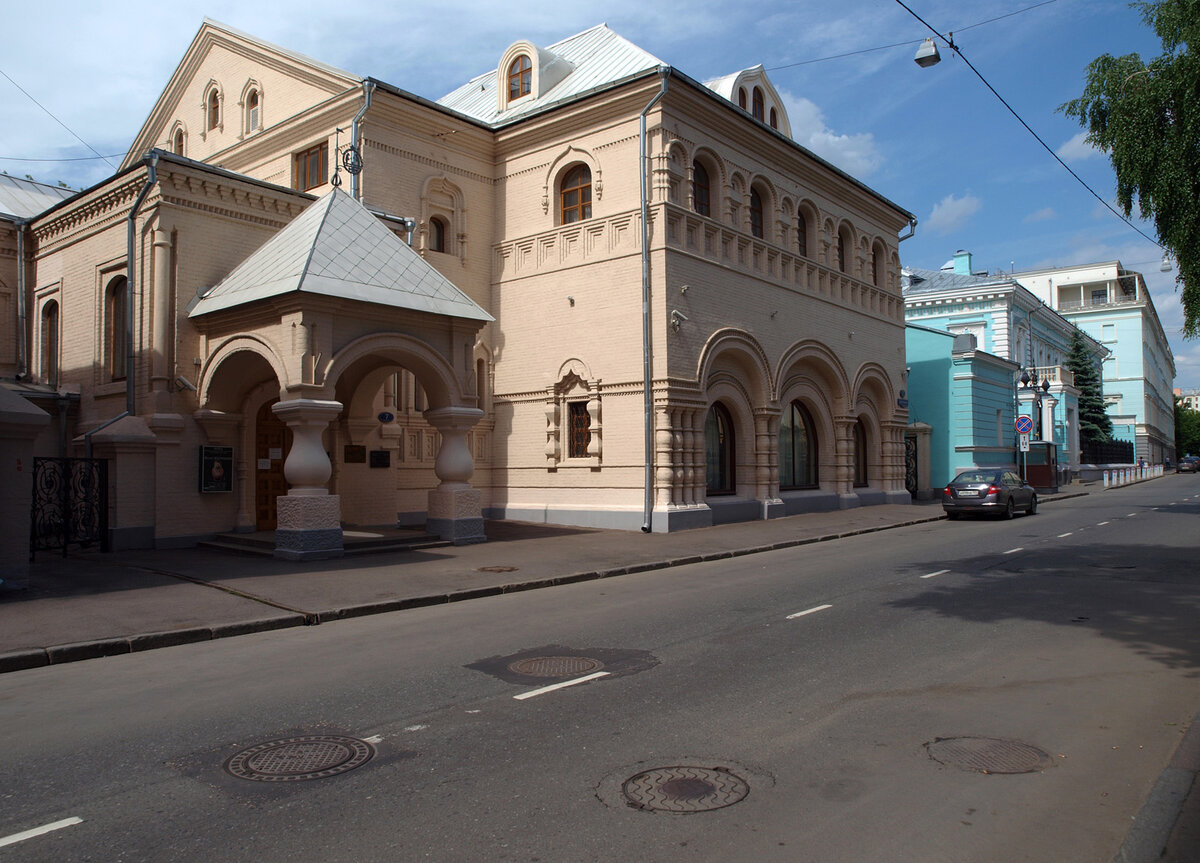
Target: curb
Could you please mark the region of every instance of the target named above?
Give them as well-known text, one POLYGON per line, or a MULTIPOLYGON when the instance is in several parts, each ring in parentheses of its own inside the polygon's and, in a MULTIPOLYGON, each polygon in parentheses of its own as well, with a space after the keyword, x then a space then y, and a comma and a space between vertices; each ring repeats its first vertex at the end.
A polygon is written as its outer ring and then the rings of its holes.
POLYGON ((1160 774, 1152 790, 1134 819, 1134 823, 1112 863, 1152 863, 1163 860, 1174 831, 1189 795, 1197 786, 1196 780, 1200 767, 1200 712, 1195 717, 1167 766, 1160 774))

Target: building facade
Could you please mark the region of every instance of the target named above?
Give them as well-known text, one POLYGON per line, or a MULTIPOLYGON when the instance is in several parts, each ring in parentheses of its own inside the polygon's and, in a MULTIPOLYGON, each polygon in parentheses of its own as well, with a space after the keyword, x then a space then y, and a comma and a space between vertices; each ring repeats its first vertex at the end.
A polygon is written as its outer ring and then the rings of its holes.
MULTIPOLYGON (((1029 393, 1019 393, 1021 373, 1028 372, 1032 388, 1037 388, 1031 415, 1035 422, 1034 439, 1057 443, 1059 466, 1075 474, 1081 468, 1078 419, 1078 390, 1074 385, 1074 374, 1064 365, 1069 355, 1073 324, 1012 278, 971 272, 971 253, 959 251, 945 269, 933 270, 905 267, 903 285, 907 322, 973 337, 976 350, 1013 364, 1008 396, 1012 415, 1030 412, 1017 404, 1022 399, 1030 402, 1029 393), (1043 381, 1048 385, 1043 392, 1039 386, 1043 381)), ((1102 344, 1085 334, 1085 342, 1097 362, 1108 353, 1102 344)), ((1016 448, 1016 434, 1010 418, 1005 432, 1005 445, 1011 454, 1016 448)), ((981 430, 981 445, 991 446, 996 436, 991 426, 981 430)), ((921 394, 910 384, 911 399, 918 400, 921 394)))
POLYGON ((910 499, 904 488, 904 313, 897 236, 915 223, 910 214, 791 141, 785 109, 760 66, 702 85, 601 26, 545 48, 519 40, 497 55, 497 65, 437 102, 330 67, 206 20, 114 177, 38 215, 22 230, 28 271, 0 276, 29 299, 26 326, 7 325, 29 349, 23 364, 10 352, 14 377, 74 398, 38 442, 42 452, 93 450, 112 459, 113 533, 120 546, 181 545, 227 530, 275 529, 284 557, 335 553, 342 525, 423 525, 456 542, 480 541, 484 516, 657 531, 910 499))
POLYGON ((1085 265, 1018 272, 1013 278, 1110 351, 1103 363, 1103 390, 1114 429, 1114 437, 1135 442, 1136 457, 1153 464, 1174 460, 1174 416, 1172 392, 1175 373, 1174 359, 1142 274, 1125 268, 1119 260, 1085 265))

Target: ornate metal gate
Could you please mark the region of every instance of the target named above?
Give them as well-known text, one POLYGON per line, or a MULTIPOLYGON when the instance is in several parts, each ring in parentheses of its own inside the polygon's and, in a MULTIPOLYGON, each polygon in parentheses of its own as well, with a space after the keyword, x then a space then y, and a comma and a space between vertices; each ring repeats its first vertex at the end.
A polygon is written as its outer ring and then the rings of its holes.
POLYGON ((915 497, 918 491, 918 455, 917 438, 913 436, 905 436, 905 488, 915 497))
POLYGON ((107 462, 102 459, 35 457, 30 546, 31 559, 38 550, 62 550, 64 557, 70 545, 86 546, 99 544, 102 551, 109 551, 108 537, 107 462))

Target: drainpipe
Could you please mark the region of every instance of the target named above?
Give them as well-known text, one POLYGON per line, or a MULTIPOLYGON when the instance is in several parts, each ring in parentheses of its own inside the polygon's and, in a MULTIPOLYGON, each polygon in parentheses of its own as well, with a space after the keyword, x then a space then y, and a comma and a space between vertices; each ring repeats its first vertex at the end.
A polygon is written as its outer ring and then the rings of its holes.
POLYGON ((644 397, 644 449, 645 461, 644 484, 644 520, 641 530, 648 533, 652 530, 654 437, 653 430, 653 404, 651 366, 650 297, 650 272, 647 173, 647 142, 646 115, 667 92, 670 66, 659 66, 660 90, 641 112, 639 119, 640 212, 642 236, 641 250, 642 280, 643 379, 644 397))
POLYGON ((126 406, 125 415, 135 415, 135 353, 133 340, 135 316, 135 274, 134 255, 136 231, 136 218, 138 211, 157 180, 156 169, 159 154, 159 150, 151 150, 146 158, 148 169, 146 182, 134 203, 128 216, 127 241, 127 285, 128 295, 126 327, 126 406))
MULTIPOLYGON (((355 116, 352 122, 351 139, 351 144, 356 150, 361 158, 362 153, 360 143, 361 138, 360 123, 371 105, 372 98, 376 85, 370 81, 363 81, 363 87, 364 97, 362 106, 355 116)), ((359 173, 351 173, 351 196, 356 200, 361 200, 359 173)))
POLYGON ((17 234, 17 365, 16 380, 20 381, 24 379, 28 372, 28 348, 26 294, 25 237, 28 221, 19 219, 15 223, 17 234))
POLYGON ((902 242, 907 239, 911 238, 915 233, 915 229, 919 221, 915 217, 911 217, 909 223, 908 233, 898 237, 898 242, 902 242))

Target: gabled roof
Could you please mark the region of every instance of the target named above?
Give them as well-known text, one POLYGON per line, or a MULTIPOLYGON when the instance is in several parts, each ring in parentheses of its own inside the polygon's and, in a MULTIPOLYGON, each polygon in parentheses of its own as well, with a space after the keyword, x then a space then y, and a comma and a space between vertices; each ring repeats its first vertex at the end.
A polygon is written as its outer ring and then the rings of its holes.
POLYGON ((667 64, 617 34, 603 23, 549 46, 547 50, 573 68, 561 81, 536 98, 525 98, 504 111, 499 109, 497 70, 492 69, 472 79, 464 85, 438 100, 438 104, 489 125, 498 125, 538 113, 549 107, 584 93, 667 64))
POLYGON ((0 174, 0 214, 21 219, 32 218, 64 200, 77 194, 75 190, 51 186, 35 181, 20 179, 4 174, 0 174))
POLYGON ((436 270, 346 192, 336 189, 319 199, 201 297, 189 314, 189 318, 291 293, 306 293, 361 301, 391 307, 488 322, 495 319, 436 270))
POLYGON ((155 104, 121 164, 122 169, 132 165, 148 151, 161 143, 157 136, 166 129, 174 109, 205 58, 215 45, 224 45, 236 53, 253 53, 259 61, 285 67, 290 74, 333 93, 361 84, 363 78, 338 68, 257 38, 205 17, 200 28, 155 104))

